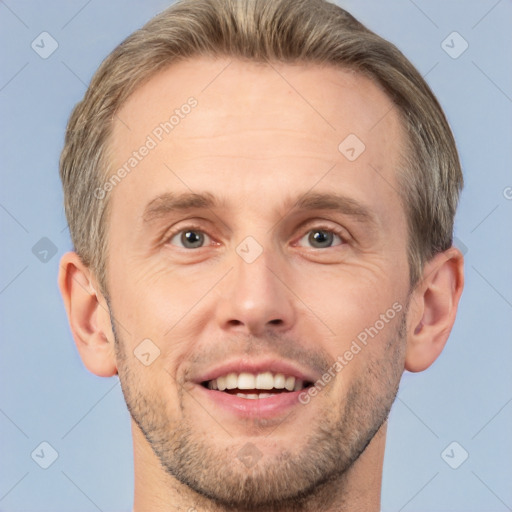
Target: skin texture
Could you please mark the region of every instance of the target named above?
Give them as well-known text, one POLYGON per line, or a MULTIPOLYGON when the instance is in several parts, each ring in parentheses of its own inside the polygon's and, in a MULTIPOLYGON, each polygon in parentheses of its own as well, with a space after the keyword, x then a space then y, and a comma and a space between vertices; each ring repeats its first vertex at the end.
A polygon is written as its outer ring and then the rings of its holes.
POLYGON ((422 371, 439 356, 451 330, 463 284, 463 257, 455 247, 434 257, 424 268, 423 279, 410 291, 405 213, 398 197, 396 175, 403 139, 400 121, 387 96, 368 79, 347 70, 311 65, 259 64, 234 60, 198 58, 174 64, 139 88, 119 111, 111 143, 112 169, 120 168, 161 122, 193 96, 198 103, 112 191, 108 229, 107 298, 101 292, 95 277, 73 252, 63 256, 59 282, 76 343, 87 369, 105 377, 118 373, 132 419, 135 465, 135 511, 206 510, 283 510, 378 511, 387 419, 403 370, 422 371), (270 419, 236 417, 205 398, 195 381, 208 370, 228 360, 270 357, 288 361, 318 378, 335 364, 361 332, 374 325, 394 305, 396 313, 311 401, 270 419), (180 211, 160 208, 150 217, 144 211, 158 195, 190 193, 215 195, 221 205, 180 211), (364 207, 373 221, 340 210, 293 208, 296 200, 309 193, 342 195, 364 207), (350 162, 337 147, 350 134, 356 134, 366 147, 358 158, 350 162), (152 364, 145 367, 134 355, 134 349, 147 338, 161 351, 152 364), (263 251, 252 263, 247 263, 236 249, 249 235, 263 251), (192 249, 180 246, 182 230, 205 234, 203 247, 192 249), (261 456, 248 468, 237 454, 248 445, 261 456), (325 247, 314 247, 310 235, 317 232, 336 233, 325 247))

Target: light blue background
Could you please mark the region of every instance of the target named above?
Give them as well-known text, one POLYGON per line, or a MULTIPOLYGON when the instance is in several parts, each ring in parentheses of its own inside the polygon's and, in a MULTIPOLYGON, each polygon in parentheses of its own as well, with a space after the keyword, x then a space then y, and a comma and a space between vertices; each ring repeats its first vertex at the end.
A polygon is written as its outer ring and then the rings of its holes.
MULTIPOLYGON (((70 248, 57 168, 67 118, 101 60, 126 36, 170 3, 162 0, 98 1, 10 1, 0 2, 1 75, 0 82, 2 181, 0 192, 0 218, 3 251, 0 279, 1 334, 0 413, 1 468, 0 477, 0 511, 129 511, 132 505, 133 467, 129 420, 117 378, 101 379, 85 371, 71 338, 56 282, 59 256, 70 248), (31 459, 31 452, 44 440, 55 448, 60 456, 47 470, 42 469, 31 459), (50 32, 60 47, 47 59, 40 58, 30 45, 42 31, 50 32), (40 262, 31 249, 42 237, 48 237, 59 250, 47 263, 40 262)), ((504 197, 512 184, 512 3, 508 0, 447 1, 443 0, 396 0, 390 1, 346 0, 339 2, 373 30, 395 43, 426 77, 445 110, 456 137, 464 169, 466 183, 456 221, 457 245, 466 247, 466 286, 454 331, 440 359, 423 374, 406 374, 391 414, 384 470, 382 511, 472 511, 498 512, 512 509, 512 271, 512 201, 504 197), (458 31, 470 46, 458 59, 452 59, 440 45, 451 32, 458 31), (470 455, 457 470, 448 466, 440 454, 454 440, 470 455)), ((457 460, 461 453, 458 447, 450 460, 457 460)))

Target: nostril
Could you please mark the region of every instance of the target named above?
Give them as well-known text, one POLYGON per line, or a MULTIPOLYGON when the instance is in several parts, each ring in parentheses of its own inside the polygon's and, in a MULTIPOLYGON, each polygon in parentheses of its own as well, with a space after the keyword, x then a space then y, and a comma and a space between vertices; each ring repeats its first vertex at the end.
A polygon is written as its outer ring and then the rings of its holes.
POLYGON ((280 325, 284 322, 280 319, 275 319, 268 322, 271 324, 274 325, 280 325))

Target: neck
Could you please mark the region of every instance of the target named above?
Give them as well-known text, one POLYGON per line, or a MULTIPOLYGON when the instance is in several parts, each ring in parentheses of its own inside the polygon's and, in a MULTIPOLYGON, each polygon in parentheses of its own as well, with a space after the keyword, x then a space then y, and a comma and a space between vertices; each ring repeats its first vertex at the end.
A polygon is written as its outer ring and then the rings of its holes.
MULTIPOLYGON (((309 512, 321 510, 325 512, 379 512, 380 508, 381 484, 387 422, 385 422, 365 450, 346 473, 340 478, 325 483, 317 488, 315 493, 291 505, 259 508, 260 512, 309 512)), ((198 494, 166 472, 138 427, 132 422, 134 454, 134 503, 133 512, 173 512, 180 510, 191 512, 233 512, 198 494)))

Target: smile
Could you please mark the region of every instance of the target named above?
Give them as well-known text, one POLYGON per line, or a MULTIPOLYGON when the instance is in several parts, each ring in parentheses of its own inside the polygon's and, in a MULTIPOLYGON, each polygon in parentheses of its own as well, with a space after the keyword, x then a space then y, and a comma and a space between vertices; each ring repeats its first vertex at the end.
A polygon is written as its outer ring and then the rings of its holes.
POLYGON ((264 399, 272 397, 278 394, 299 391, 311 385, 311 383, 298 378, 280 373, 273 373, 269 371, 255 374, 244 372, 238 374, 233 372, 223 375, 211 380, 203 382, 202 385, 210 390, 217 390, 246 399, 264 399))

